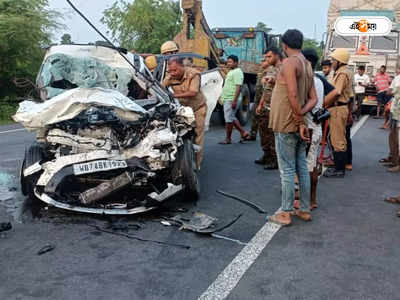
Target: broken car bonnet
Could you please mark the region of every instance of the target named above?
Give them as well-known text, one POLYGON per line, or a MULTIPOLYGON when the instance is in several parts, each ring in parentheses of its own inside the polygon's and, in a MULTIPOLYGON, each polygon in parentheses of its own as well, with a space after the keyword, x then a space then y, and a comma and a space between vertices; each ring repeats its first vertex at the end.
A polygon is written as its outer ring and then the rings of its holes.
POLYGON ((191 108, 180 106, 176 99, 171 99, 163 88, 149 80, 150 73, 139 56, 132 54, 124 56, 115 49, 91 45, 63 45, 51 47, 46 55, 37 79, 42 101, 27 100, 21 103, 17 113, 13 116, 14 120, 22 124, 29 130, 37 132, 37 142, 27 149, 21 172, 21 183, 25 194, 59 208, 82 212, 104 214, 133 214, 148 211, 179 192, 184 191, 190 200, 197 198, 199 191, 196 164, 187 161, 195 156, 192 142, 194 121, 194 114, 191 108), (135 64, 135 70, 125 59, 135 64))

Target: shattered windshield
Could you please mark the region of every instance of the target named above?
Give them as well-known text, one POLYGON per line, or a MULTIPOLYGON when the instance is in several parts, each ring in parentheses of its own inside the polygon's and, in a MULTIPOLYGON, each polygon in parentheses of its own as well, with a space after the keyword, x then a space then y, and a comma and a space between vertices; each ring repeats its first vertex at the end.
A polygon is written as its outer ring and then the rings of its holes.
POLYGON ((53 98, 67 90, 78 87, 89 88, 97 87, 116 90, 127 96, 130 91, 132 83, 132 71, 129 65, 122 61, 117 51, 103 47, 89 46, 79 46, 69 45, 67 46, 60 46, 52 47, 47 54, 37 79, 37 84, 42 90, 41 98, 44 100, 53 98))
POLYGON ((342 48, 355 49, 357 44, 357 36, 345 36, 333 35, 332 38, 330 48, 342 48))

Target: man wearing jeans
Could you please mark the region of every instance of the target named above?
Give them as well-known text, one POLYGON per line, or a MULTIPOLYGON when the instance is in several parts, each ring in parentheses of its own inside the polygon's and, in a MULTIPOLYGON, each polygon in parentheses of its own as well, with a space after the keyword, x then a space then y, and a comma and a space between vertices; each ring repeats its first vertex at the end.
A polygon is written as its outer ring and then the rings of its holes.
POLYGON ((291 224, 291 215, 297 216, 305 221, 311 221, 310 206, 310 178, 307 166, 306 153, 306 141, 310 140, 304 115, 312 109, 317 104, 317 97, 314 85, 314 74, 311 65, 305 58, 301 52, 303 41, 303 36, 300 31, 293 29, 286 32, 282 37, 282 48, 288 58, 284 62, 277 77, 276 84, 272 95, 269 127, 275 132, 275 141, 282 186, 282 199, 281 210, 274 215, 269 217, 269 221, 279 224, 283 226, 287 226, 291 224), (293 207, 295 196, 295 188, 294 177, 296 173, 298 175, 300 188, 300 210, 293 211, 293 207))

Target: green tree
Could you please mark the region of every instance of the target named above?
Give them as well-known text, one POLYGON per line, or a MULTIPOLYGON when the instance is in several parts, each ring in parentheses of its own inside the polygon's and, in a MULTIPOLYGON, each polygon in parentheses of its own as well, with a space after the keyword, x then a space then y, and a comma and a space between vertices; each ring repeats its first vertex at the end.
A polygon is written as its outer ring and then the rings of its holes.
POLYGON ((39 69, 44 53, 43 47, 51 43, 52 32, 62 26, 56 21, 60 16, 58 13, 49 9, 47 0, 0 0, 0 99, 6 96, 9 98, 15 98, 23 95, 24 91, 17 89, 12 82, 14 78, 27 78, 33 81, 39 69))
POLYGON ((182 18, 179 1, 165 0, 135 0, 132 4, 123 0, 119 0, 114 3, 112 7, 104 11, 104 15, 101 21, 108 26, 114 42, 127 49, 142 53, 159 53, 163 42, 173 39, 176 34, 180 31, 181 27, 182 18))
POLYGON ((258 22, 256 26, 257 31, 258 30, 261 30, 267 33, 271 32, 272 30, 272 28, 269 28, 266 24, 262 22, 258 22))
POLYGON ((73 44, 72 39, 70 34, 65 33, 61 38, 61 44, 73 44))

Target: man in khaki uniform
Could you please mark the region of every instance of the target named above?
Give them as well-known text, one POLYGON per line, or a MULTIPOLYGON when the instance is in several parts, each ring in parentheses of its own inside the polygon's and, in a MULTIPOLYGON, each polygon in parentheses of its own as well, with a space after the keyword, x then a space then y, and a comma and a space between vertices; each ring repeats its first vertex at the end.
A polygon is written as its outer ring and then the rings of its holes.
POLYGON ((281 59, 282 57, 280 51, 276 47, 272 47, 266 51, 265 57, 267 61, 267 68, 264 72, 263 83, 263 93, 259 104, 257 108, 257 113, 259 116, 259 129, 261 140, 261 146, 264 152, 264 156, 255 163, 262 164, 266 170, 270 170, 277 169, 278 167, 277 157, 275 149, 275 138, 273 130, 269 128, 270 110, 272 93, 281 64, 281 59))
POLYGON ((181 105, 191 107, 195 115, 196 126, 195 131, 196 134, 195 143, 202 148, 197 154, 197 160, 198 168, 200 168, 203 156, 204 133, 207 110, 206 99, 200 90, 201 82, 201 73, 197 70, 193 68, 184 66, 184 61, 180 58, 171 58, 168 63, 168 73, 163 82, 163 86, 167 88, 171 87, 174 93, 174 98, 178 99, 181 105))
MULTIPOLYGON (((257 139, 257 135, 259 126, 259 116, 256 111, 256 109, 258 106, 263 92, 263 88, 262 79, 265 75, 264 72, 258 73, 257 80, 255 91, 255 98, 253 114, 252 119, 252 123, 250 133, 250 139, 248 139, 254 141, 257 139)), ((265 69, 263 66, 267 63, 263 57, 262 63, 261 61, 261 66, 265 69)))
POLYGON ((336 49, 332 54, 332 66, 334 71, 335 71, 332 82, 335 88, 336 93, 332 93, 324 100, 324 106, 329 109, 330 114, 331 114, 329 122, 331 138, 331 142, 334 150, 334 156, 335 168, 327 170, 324 175, 326 177, 344 177, 347 157, 346 150, 347 150, 346 131, 346 127, 349 114, 349 110, 348 106, 350 99, 353 94, 352 87, 352 73, 346 68, 351 54, 345 49, 336 49))

